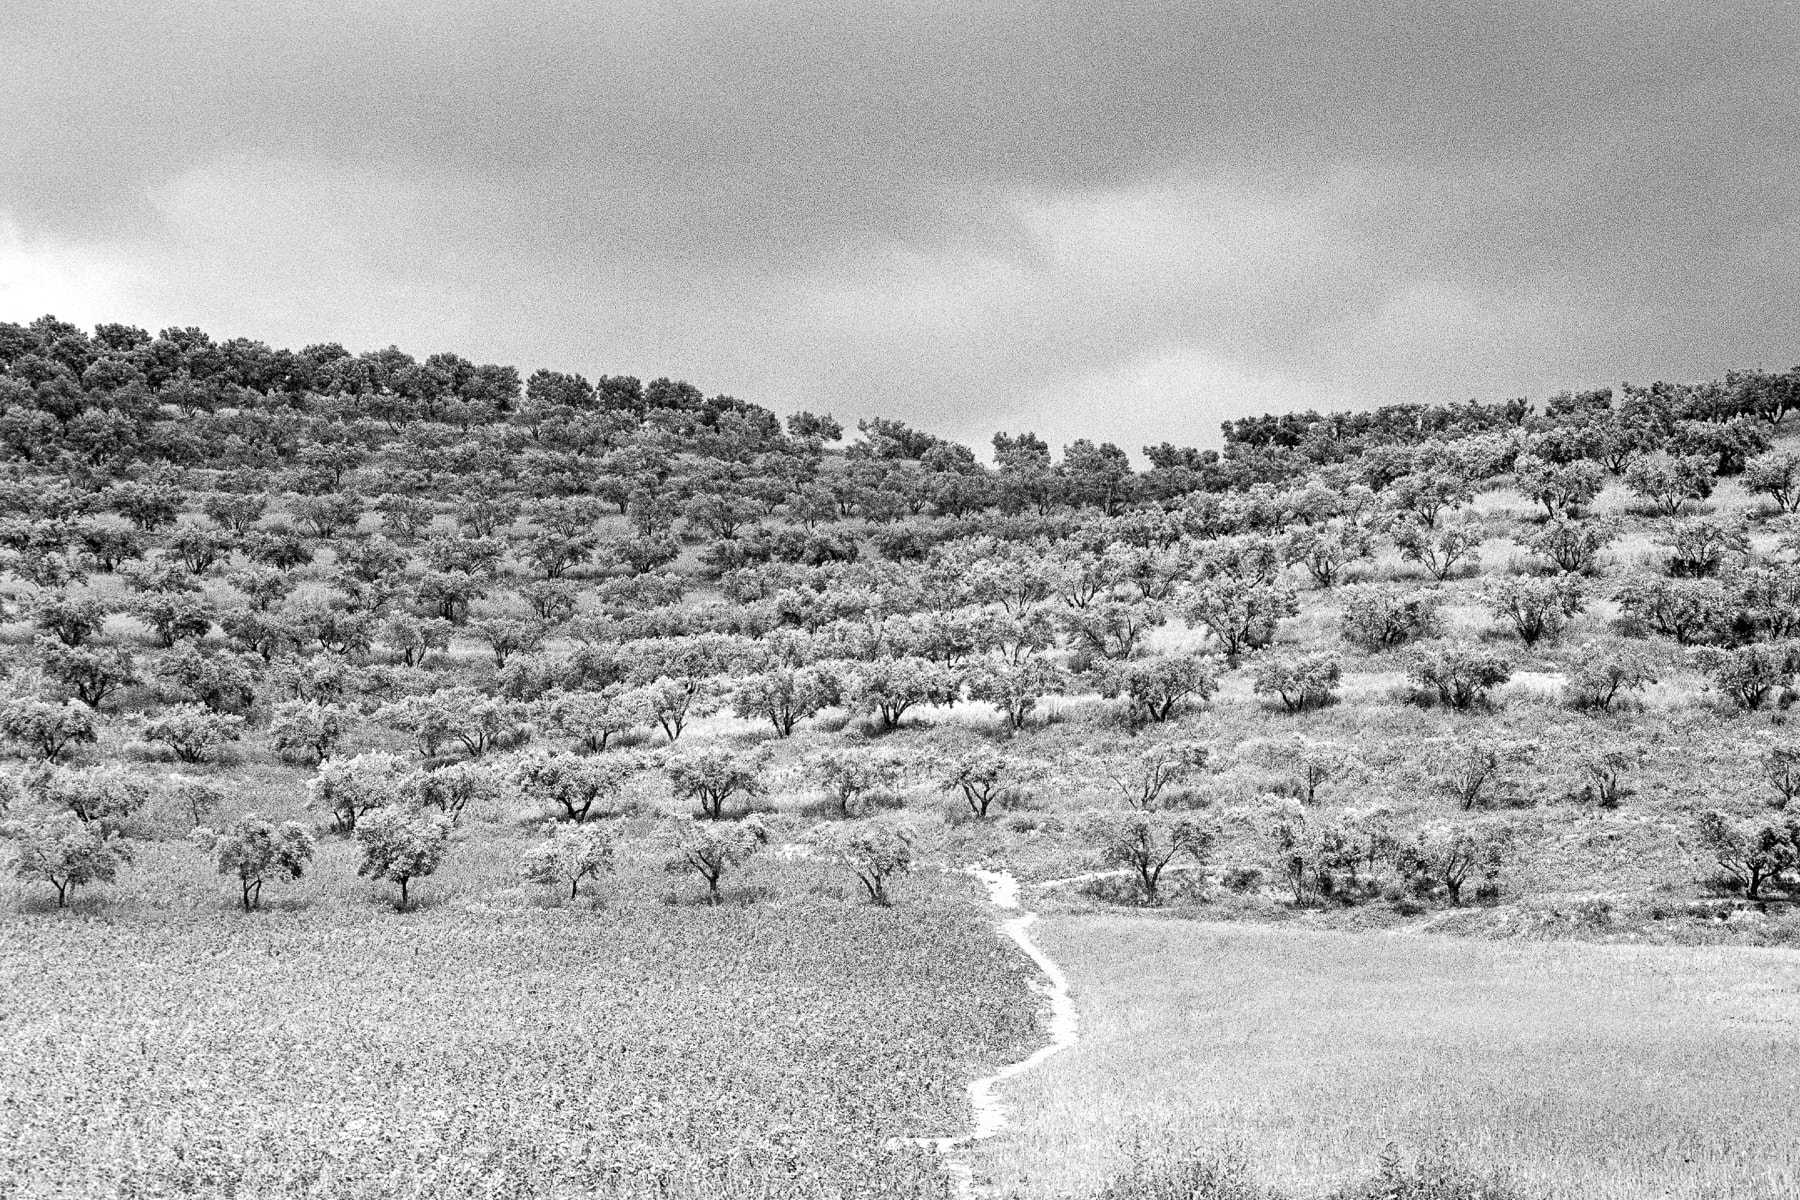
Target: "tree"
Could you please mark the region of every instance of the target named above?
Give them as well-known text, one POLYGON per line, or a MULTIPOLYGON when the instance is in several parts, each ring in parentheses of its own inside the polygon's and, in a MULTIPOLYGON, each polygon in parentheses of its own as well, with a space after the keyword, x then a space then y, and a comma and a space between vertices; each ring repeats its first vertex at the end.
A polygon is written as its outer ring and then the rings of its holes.
POLYGON ((865 749, 834 747, 815 754, 806 761, 806 775, 827 793, 836 804, 841 815, 847 818, 859 815, 872 792, 892 786, 899 776, 900 764, 893 756, 865 749))
POLYGON ((278 753, 285 759, 297 756, 317 764, 332 755, 348 733, 353 718, 351 712, 341 706, 313 701, 292 700, 279 703, 273 709, 270 727, 272 741, 278 753))
POLYGON ((489 695, 469 686, 442 688, 429 694, 407 696, 382 706, 375 714, 376 721, 410 735, 422 756, 432 758, 446 745, 456 745, 470 758, 528 743, 534 730, 521 707, 507 700, 489 695))
POLYGON ((272 880, 290 881, 299 879, 314 855, 315 845, 312 835, 299 823, 290 821, 277 825, 257 813, 247 813, 221 832, 202 826, 195 828, 190 835, 191 843, 212 858, 220 875, 236 875, 240 882, 242 907, 246 912, 258 908, 263 884, 272 880))
POLYGON ((690 718, 714 713, 720 705, 720 689, 718 683, 710 677, 694 675, 673 676, 663 675, 628 694, 628 702, 642 707, 659 725, 671 743, 678 740, 690 718))
POLYGON ((118 832, 146 806, 152 791, 144 781, 115 764, 85 767, 46 766, 27 776, 25 785, 50 808, 68 811, 85 823, 110 832, 118 832))
POLYGON ((189 818, 192 827, 199 828, 222 806, 226 796, 222 788, 209 780, 172 772, 165 780, 169 796, 189 818))
POLYGON ((130 845, 114 832, 97 823, 89 823, 68 812, 48 812, 6 822, 0 829, 15 844, 14 875, 23 882, 49 882, 57 891, 58 907, 65 907, 72 888, 115 881, 119 868, 131 861, 130 845))
POLYGON ((729 823, 692 818, 671 820, 662 826, 664 840, 670 851, 664 866, 671 873, 697 874, 707 883, 710 903, 719 901, 719 885, 727 872, 743 865, 768 844, 771 833, 756 816, 750 816, 741 821, 729 823))
POLYGON ((1796 652, 1794 647, 1755 643, 1729 650, 1705 647, 1695 652, 1697 663, 1711 678, 1713 686, 1736 706, 1747 711, 1759 710, 1770 696, 1789 687, 1796 668, 1796 652))
POLYGON ((917 706, 950 704, 956 699, 960 683, 956 671, 915 654, 848 665, 841 680, 841 701, 854 712, 874 716, 883 730, 895 729, 907 712, 917 706))
POLYGON ((1800 511, 1800 454, 1793 451, 1771 451, 1752 458, 1746 464, 1741 478, 1745 489, 1753 495, 1766 495, 1775 502, 1780 512, 1792 514, 1800 511))
POLYGON ((1266 651, 1256 657, 1253 687, 1255 694, 1277 696, 1290 714, 1324 707, 1333 702, 1341 677, 1341 656, 1329 650, 1288 656, 1266 651))
POLYGON ((567 886, 570 901, 577 899, 582 881, 597 878, 613 869, 614 840, 615 832, 610 825, 600 823, 571 825, 551 822, 544 827, 544 839, 526 849, 520 871, 527 882, 557 887, 567 886))
POLYGON ((1214 831, 1190 817, 1169 812, 1129 811, 1089 809, 1077 821, 1079 836, 1095 850, 1104 865, 1129 872, 1140 889, 1144 903, 1151 905, 1158 903, 1161 877, 1171 861, 1185 853, 1198 865, 1205 865, 1215 839, 1214 831))
POLYGON ((1298 615, 1298 600, 1291 586, 1281 582, 1261 583, 1224 575, 1198 585, 1185 606, 1183 615, 1191 626, 1208 630, 1218 641, 1228 661, 1234 663, 1243 652, 1262 648, 1274 640, 1281 618, 1298 615))
POLYGON ((1208 656, 1193 654, 1163 654, 1152 657, 1104 664, 1097 672, 1100 693, 1109 698, 1124 697, 1128 721, 1133 725, 1165 722, 1177 716, 1185 706, 1197 700, 1203 704, 1217 690, 1219 673, 1208 656))
POLYGON ((918 831, 911 823, 898 819, 878 817, 852 823, 831 823, 818 826, 807 837, 826 857, 853 870, 871 903, 884 907, 890 904, 889 885, 893 877, 909 873, 914 863, 918 831))
POLYGON ((53 639, 41 637, 34 642, 33 655, 40 669, 60 686, 74 693, 75 697, 96 710, 121 689, 137 681, 132 654, 122 648, 94 646, 69 647, 53 639))
POLYGON ((1514 471, 1520 492, 1529 500, 1543 505, 1549 518, 1565 517, 1577 514, 1598 496, 1604 484, 1604 471, 1600 464, 1584 459, 1566 463, 1550 463, 1530 455, 1522 455, 1516 460, 1514 471))
POLYGON ((1420 563, 1437 581, 1447 579, 1460 566, 1477 567, 1480 561, 1479 549, 1484 539, 1484 532, 1479 523, 1471 521, 1434 527, 1403 521, 1393 530, 1393 539, 1404 560, 1420 563))
POLYGON ((735 796, 752 798, 764 790, 763 772, 770 756, 764 746, 749 752, 739 752, 723 747, 709 747, 687 755, 669 760, 664 766, 676 798, 698 802, 703 817, 715 821, 723 818, 725 804, 735 796))
POLYGON ((1154 742, 1102 760, 1101 771, 1130 808, 1147 811, 1157 807, 1167 789, 1184 785, 1204 770, 1209 758, 1209 750, 1199 742, 1185 741, 1154 742))
POLYGON ((482 762, 458 761, 414 772, 405 780, 405 790, 411 802, 421 808, 434 808, 450 818, 453 826, 459 823, 462 814, 478 802, 498 800, 504 793, 504 784, 500 773, 482 762))
POLYGON ((643 767, 639 760, 622 755, 591 756, 560 751, 522 754, 509 764, 508 773, 524 800, 559 811, 562 818, 575 823, 585 822, 598 804, 605 809, 618 799, 626 783, 643 767))
POLYGON ((410 773, 409 765, 397 755, 383 752, 367 752, 348 758, 328 758, 320 764, 318 772, 307 784, 307 807, 330 813, 335 829, 351 834, 365 815, 379 808, 401 806, 406 802, 410 773))
POLYGON ((1341 630, 1346 639, 1369 650, 1387 649, 1434 633, 1437 629, 1440 598, 1436 593, 1405 585, 1362 584, 1346 588, 1342 591, 1341 630))
POLYGON ((986 745, 979 745, 955 755, 946 766, 941 779, 941 788, 948 792, 960 792, 976 819, 985 819, 994 803, 1007 804, 1021 794, 1022 765, 986 745))
POLYGON ((503 668, 513 654, 535 651, 543 645, 547 631, 538 621, 501 617, 478 621, 474 627, 476 633, 490 645, 496 668, 503 668))
POLYGON ((1442 889, 1452 906, 1461 906, 1463 889, 1470 878, 1480 875, 1484 890, 1494 895, 1510 841, 1507 829, 1490 818, 1475 822, 1435 823, 1419 831, 1414 841, 1404 846, 1396 858, 1397 869, 1415 891, 1426 892, 1442 889))
POLYGON ((1581 754, 1578 761, 1581 772, 1586 781, 1582 790, 1583 796, 1602 808, 1615 809, 1633 792, 1624 784, 1625 777, 1643 763, 1644 748, 1622 741, 1614 741, 1589 748, 1581 754))
POLYGON ((1035 656, 1016 663, 987 660, 971 672, 968 678, 968 690, 971 698, 993 704, 1006 719, 1013 730, 1023 730, 1040 700, 1045 695, 1060 692, 1065 683, 1062 673, 1052 662, 1035 656))
POLYGON ((573 691, 553 690, 540 700, 540 709, 551 730, 574 741, 582 751, 592 754, 605 752, 611 739, 648 723, 651 718, 639 695, 630 691, 622 684, 612 684, 598 691, 573 691))
POLYGON ((1446 643, 1413 652, 1407 663, 1408 676, 1418 687, 1435 692, 1438 701, 1451 709, 1464 710, 1484 701, 1489 691, 1511 679, 1512 665, 1506 658, 1486 648, 1466 644, 1446 643))
POLYGON ((1739 822, 1717 809, 1708 809, 1696 817, 1696 832, 1700 846, 1714 861, 1727 879, 1744 888, 1747 899, 1758 900, 1763 886, 1778 879, 1796 863, 1796 847, 1800 842, 1791 832, 1769 821, 1739 822))
POLYGON ((1557 571, 1574 574, 1590 574, 1594 572, 1600 553, 1618 534, 1617 522, 1600 518, 1578 519, 1559 518, 1547 522, 1528 535, 1523 543, 1531 552, 1557 571))
POLYGON ((1466 811, 1481 806, 1499 783, 1503 766, 1509 761, 1523 756, 1525 748, 1494 740, 1480 739, 1465 742, 1457 740, 1440 759, 1436 783, 1466 811))
POLYGON ((1800 794, 1800 745, 1792 741, 1768 747, 1759 758, 1759 767, 1762 777, 1776 795, 1770 802, 1774 808, 1786 810, 1800 794))
POLYGON ((23 753, 50 762, 58 761, 75 746, 96 743, 97 725, 93 709, 79 701, 55 703, 29 696, 21 696, 0 703, 0 736, 19 747, 23 753))
POLYGON ((1672 577, 1687 578, 1711 576, 1718 572, 1728 554, 1747 554, 1750 549, 1748 532, 1741 518, 1729 519, 1692 517, 1670 519, 1653 539, 1658 544, 1668 547, 1671 552, 1667 568, 1672 577))
POLYGON ((1571 574, 1553 578, 1510 576, 1490 580, 1483 591, 1483 599, 1492 616, 1509 621, 1524 644, 1529 648, 1545 638, 1555 639, 1568 618, 1582 611, 1585 605, 1579 578, 1571 574))
POLYGON ((81 646, 100 633, 105 624, 109 610, 105 604, 93 597, 76 597, 64 592, 47 592, 38 594, 26 609, 34 625, 67 647, 81 646))
POLYGON ((1273 761, 1287 771, 1298 791, 1298 797, 1304 805, 1314 805, 1320 787, 1359 764, 1354 752, 1337 743, 1317 741, 1297 735, 1291 735, 1271 744, 1270 751, 1273 761))
POLYGON ((449 818, 440 813, 427 813, 396 803, 374 809, 355 825, 355 836, 362 849, 363 858, 357 872, 360 876, 392 882, 400 887, 398 909, 405 910, 409 904, 409 886, 412 881, 433 874, 448 857, 452 824, 449 818))
POLYGON ((1628 490, 1663 515, 1671 517, 1678 515, 1687 502, 1703 500, 1711 495, 1716 480, 1711 460, 1696 456, 1672 458, 1666 454, 1638 458, 1625 470, 1624 481, 1628 490))
POLYGON ((245 722, 242 716, 216 713, 199 704, 185 704, 172 707, 144 722, 141 733, 146 741, 164 744, 179 762, 195 764, 212 761, 227 742, 238 741, 245 722))
POLYGON ((813 716, 837 700, 837 680, 820 666, 794 666, 778 664, 763 672, 749 676, 738 684, 732 694, 731 705, 740 717, 767 719, 781 738, 790 736, 798 722, 813 716))

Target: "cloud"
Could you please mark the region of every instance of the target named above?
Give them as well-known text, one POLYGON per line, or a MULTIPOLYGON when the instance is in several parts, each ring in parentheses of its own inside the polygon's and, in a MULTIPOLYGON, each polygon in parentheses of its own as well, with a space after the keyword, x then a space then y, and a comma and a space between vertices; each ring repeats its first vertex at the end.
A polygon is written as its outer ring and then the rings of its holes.
POLYGON ((1788 81, 1797 21, 1777 6, 1075 3, 950 4, 449 2, 428 7, 364 0, 289 6, 89 0, 0 16, 0 49, 15 66, 0 96, 0 209, 16 226, 0 256, 0 317, 27 318, 42 297, 71 319, 196 323, 285 343, 331 340, 644 375, 671 373, 773 405, 896 414, 979 441, 1004 424, 1144 441, 1212 441, 1219 419, 1274 407, 1510 395, 1800 358, 1790 300, 1800 267, 1800 206, 1788 185, 1800 163, 1800 102, 1788 81))

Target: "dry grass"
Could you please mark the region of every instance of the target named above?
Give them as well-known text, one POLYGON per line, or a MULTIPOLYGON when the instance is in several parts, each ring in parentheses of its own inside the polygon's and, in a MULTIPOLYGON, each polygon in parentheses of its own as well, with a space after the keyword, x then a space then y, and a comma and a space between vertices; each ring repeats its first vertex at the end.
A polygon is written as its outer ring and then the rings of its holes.
POLYGON ((979 1165, 1025 1197, 1091 1194, 1133 1135, 1238 1148, 1259 1180, 1310 1195, 1371 1173, 1387 1142, 1410 1154, 1443 1139, 1474 1167, 1505 1167, 1529 1194, 1598 1200, 1800 1196, 1800 1081, 1792 1059, 1800 1030, 1800 953, 1785 950, 1514 943, 1223 926, 1113 915, 1051 919, 1038 938, 1069 974, 1083 1022, 1080 1045, 1009 1087, 1015 1122, 979 1165))

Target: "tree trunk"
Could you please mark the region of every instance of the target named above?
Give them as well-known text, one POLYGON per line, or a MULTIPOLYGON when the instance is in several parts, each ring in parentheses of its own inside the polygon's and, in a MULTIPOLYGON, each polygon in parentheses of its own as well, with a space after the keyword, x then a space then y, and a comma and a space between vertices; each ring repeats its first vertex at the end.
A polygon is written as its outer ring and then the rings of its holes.
POLYGON ((404 911, 408 906, 408 877, 401 877, 398 881, 401 895, 400 908, 404 911))

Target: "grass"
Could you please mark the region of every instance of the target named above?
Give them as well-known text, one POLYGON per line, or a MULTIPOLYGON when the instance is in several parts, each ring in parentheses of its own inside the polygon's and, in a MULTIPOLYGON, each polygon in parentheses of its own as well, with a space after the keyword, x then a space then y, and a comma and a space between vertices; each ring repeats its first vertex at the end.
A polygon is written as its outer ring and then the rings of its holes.
MULTIPOLYGON (((0 939, 0 1195, 344 1197, 642 1196, 942 1197, 947 1182, 929 1151, 886 1147, 888 1137, 956 1134, 969 1120, 965 1080, 1015 1056, 1036 1036, 1032 1002, 986 911, 961 878, 920 877, 891 911, 858 904, 822 865, 768 861, 745 872, 734 905, 696 906, 686 881, 621 880, 603 900, 558 907, 508 881, 509 846, 500 838, 463 845, 442 878, 425 881, 422 910, 398 915, 350 880, 349 846, 330 844, 315 878, 282 890, 269 912, 241 915, 183 846, 146 844, 130 893, 59 914, 15 893, 0 939)), ((649 863, 625 863, 621 875, 648 874, 649 863)))
POLYGON ((1800 1191, 1800 1146, 1793 1120, 1800 1093, 1792 1059, 1800 1031, 1800 953, 1788 950, 1523 943, 1228 926, 1112 915, 1052 918, 1039 926, 1038 939, 1069 975, 1082 1019, 1081 1044, 1009 1086, 1014 1123, 976 1166, 1025 1198, 1091 1194, 1127 1161, 1131 1142, 1235 1148, 1257 1181, 1306 1197, 1376 1175, 1387 1144, 1410 1157, 1447 1143, 1470 1168, 1506 1170, 1525 1195, 1603 1200, 1789 1197, 1800 1191))

